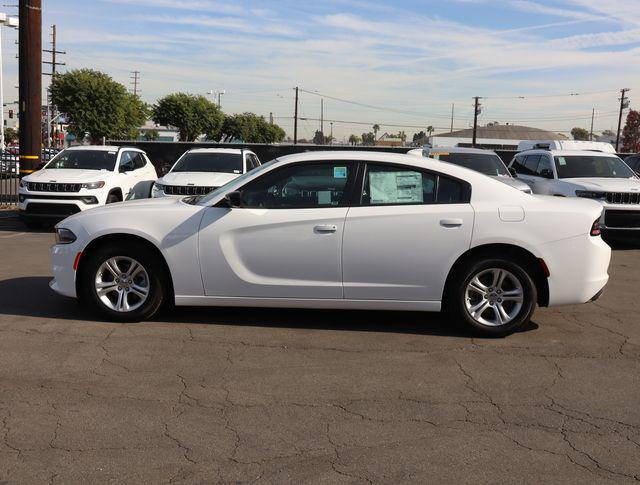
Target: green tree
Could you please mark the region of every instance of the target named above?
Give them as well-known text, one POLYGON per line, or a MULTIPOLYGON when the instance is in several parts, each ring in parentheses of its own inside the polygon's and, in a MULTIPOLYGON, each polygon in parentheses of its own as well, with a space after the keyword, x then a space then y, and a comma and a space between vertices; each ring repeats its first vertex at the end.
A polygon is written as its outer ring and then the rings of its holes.
POLYGON ((374 134, 375 133, 368 132, 370 133, 363 133, 361 139, 362 137, 362 144, 365 145, 374 145, 375 143, 376 138, 374 134))
POLYGON ((14 128, 10 127, 6 128, 4 132, 5 138, 5 142, 8 143, 13 143, 17 141, 19 136, 19 134, 18 130, 14 128))
POLYGON ((159 139, 160 135, 158 131, 159 130, 153 129, 152 130, 148 130, 144 132, 144 139, 147 141, 156 141, 159 139))
POLYGON ((348 141, 350 144, 351 145, 356 145, 361 142, 361 138, 358 136, 354 134, 351 134, 348 139, 348 141))
POLYGON ((640 151, 640 112, 635 110, 630 110, 627 116, 625 125, 622 134, 622 151, 626 153, 636 153, 640 151))
POLYGON ((201 95, 192 95, 184 93, 173 93, 162 98, 152 107, 152 119, 156 124, 174 127, 178 129, 180 141, 193 141, 199 136, 206 135, 208 139, 219 139, 220 131, 225 117, 218 106, 201 95))
POLYGON ((377 140, 377 134, 380 129, 380 128, 379 124, 374 124, 372 128, 373 129, 374 139, 374 143, 372 144, 375 144, 375 140, 377 140))
POLYGON ((248 112, 225 117, 220 133, 225 138, 240 141, 247 143, 270 143, 281 142, 285 137, 286 133, 281 127, 275 124, 267 122, 264 117, 248 112))
POLYGON ((137 128, 143 124, 148 115, 148 107, 136 96, 130 94, 122 84, 118 83, 105 73, 89 69, 79 69, 56 75, 52 81, 50 89, 52 102, 58 110, 65 114, 69 123, 67 131, 73 134, 79 140, 89 137, 92 143, 99 143, 103 138, 128 138, 135 133, 137 136, 137 128))
POLYGON ((571 134, 574 140, 589 140, 589 131, 583 128, 578 127, 574 127, 571 131, 571 134))

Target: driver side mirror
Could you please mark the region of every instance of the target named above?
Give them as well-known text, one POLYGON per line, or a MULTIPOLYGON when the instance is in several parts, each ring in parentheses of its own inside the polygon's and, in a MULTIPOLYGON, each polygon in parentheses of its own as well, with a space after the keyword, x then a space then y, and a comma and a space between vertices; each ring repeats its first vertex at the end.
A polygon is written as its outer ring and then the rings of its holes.
POLYGON ((224 198, 229 208, 237 208, 242 206, 242 193, 239 191, 234 191, 227 193, 224 198))
POLYGON ((553 178, 553 174, 551 170, 547 169, 542 169, 540 173, 541 176, 545 178, 549 178, 549 179, 553 178))
POLYGON ((514 167, 508 167, 508 170, 512 177, 517 178, 517 173, 514 167))

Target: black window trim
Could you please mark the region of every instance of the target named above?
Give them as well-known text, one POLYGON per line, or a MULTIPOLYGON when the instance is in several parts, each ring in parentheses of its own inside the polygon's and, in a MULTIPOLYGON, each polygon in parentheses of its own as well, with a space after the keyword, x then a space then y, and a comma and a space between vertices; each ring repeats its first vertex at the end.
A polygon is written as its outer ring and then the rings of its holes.
POLYGON ((371 161, 360 161, 358 170, 356 174, 357 178, 355 185, 357 189, 353 191, 350 201, 350 207, 391 207, 423 205, 449 205, 470 204, 472 189, 470 183, 462 179, 435 171, 412 165, 407 165, 390 162, 370 160, 371 161), (364 187, 364 182, 368 169, 368 165, 382 165, 405 170, 413 170, 431 175, 435 178, 434 202, 396 203, 363 204, 361 200, 364 187), (438 194, 440 182, 440 177, 447 178, 462 184, 463 190, 460 202, 438 202, 438 194))
MULTIPOLYGON (((248 181, 242 186, 237 188, 236 191, 242 192, 248 185, 253 183, 264 177, 275 174, 280 171, 289 169, 301 165, 309 166, 335 164, 343 164, 352 167, 351 171, 353 175, 351 177, 348 175, 344 191, 345 192, 343 204, 327 206, 319 206, 315 205, 309 206, 285 207, 279 207, 267 208, 267 210, 287 210, 310 209, 320 209, 347 208, 351 207, 350 203, 353 197, 359 176, 360 164, 355 160, 335 160, 310 160, 291 163, 268 171, 260 176, 248 181)), ((258 209, 258 207, 248 207, 243 204, 239 209, 258 209)), ((216 206, 225 206, 225 199, 223 198, 216 206)))

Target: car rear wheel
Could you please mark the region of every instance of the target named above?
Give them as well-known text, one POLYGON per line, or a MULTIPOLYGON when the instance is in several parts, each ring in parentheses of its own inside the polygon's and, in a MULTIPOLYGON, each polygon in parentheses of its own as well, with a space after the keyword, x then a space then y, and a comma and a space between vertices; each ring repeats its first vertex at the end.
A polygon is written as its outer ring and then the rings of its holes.
POLYGON ((108 247, 101 248, 89 255, 80 276, 83 290, 89 303, 110 319, 125 322, 145 320, 151 318, 160 308, 167 293, 164 283, 164 268, 154 255, 142 246, 132 245, 116 244, 108 247))
POLYGON ((474 331, 487 336, 501 336, 508 335, 529 322, 534 311, 537 299, 536 287, 526 270, 526 266, 517 261, 495 258, 478 260, 459 271, 454 278, 448 303, 452 314, 474 331))

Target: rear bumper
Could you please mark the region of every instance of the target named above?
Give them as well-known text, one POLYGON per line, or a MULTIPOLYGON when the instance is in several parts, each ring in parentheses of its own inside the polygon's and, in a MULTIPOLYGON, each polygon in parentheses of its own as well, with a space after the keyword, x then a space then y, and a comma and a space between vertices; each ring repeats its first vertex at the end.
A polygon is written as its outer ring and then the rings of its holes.
POLYGON ((550 271, 548 279, 549 291, 549 306, 580 304, 590 301, 603 290, 609 279, 608 270, 611 257, 611 248, 599 237, 585 235, 549 243, 542 247, 543 257, 550 271))

